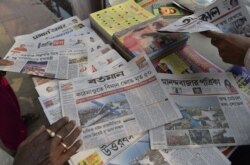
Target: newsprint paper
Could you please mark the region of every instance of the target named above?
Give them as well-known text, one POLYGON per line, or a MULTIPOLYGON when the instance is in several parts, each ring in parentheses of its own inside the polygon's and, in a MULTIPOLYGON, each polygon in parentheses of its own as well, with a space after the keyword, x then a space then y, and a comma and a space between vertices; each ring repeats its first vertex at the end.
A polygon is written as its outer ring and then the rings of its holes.
POLYGON ((150 150, 150 143, 148 134, 143 135, 131 136, 124 138, 119 139, 107 144, 106 144, 94 149, 82 151, 71 157, 69 161, 70 165, 231 165, 230 161, 215 147, 205 148, 184 149, 170 150, 150 150))
POLYGON ((195 14, 183 17, 172 24, 159 30, 162 31, 185 32, 191 32, 189 33, 196 32, 205 31, 209 30, 218 31, 215 27, 219 28, 219 29, 225 33, 245 34, 245 33, 250 31, 250 15, 248 10, 247 5, 245 0, 217 0, 216 2, 209 6, 200 10, 195 12, 195 14), (205 22, 211 22, 215 26, 213 26, 205 22))
POLYGON ((170 95, 169 98, 173 106, 181 112, 183 118, 166 125, 150 131, 150 137, 152 149, 186 148, 193 147, 225 146, 250 144, 250 115, 247 106, 238 91, 237 85, 231 73, 218 73, 214 74, 210 73, 205 73, 201 74, 175 75, 159 74, 162 83, 161 84, 170 95))
POLYGON ((92 148, 110 142, 119 138, 126 137, 130 135, 134 135, 165 124, 182 117, 179 111, 174 110, 170 103, 166 98, 167 96, 164 94, 159 82, 156 78, 156 73, 149 59, 145 56, 138 56, 129 63, 128 66, 104 76, 89 79, 83 78, 78 78, 59 82, 59 87, 61 103, 63 115, 68 117, 77 121, 79 125, 83 128, 82 135, 83 143, 83 147, 88 148, 92 148))
MULTIPOLYGON (((77 27, 76 25, 82 24, 82 21, 76 16, 75 16, 56 23, 43 29, 36 31, 30 34, 23 35, 17 36, 15 37, 15 41, 24 40, 30 40, 34 41, 36 40, 47 39, 51 37, 52 35, 54 38, 55 34, 62 33, 63 33, 68 30, 66 30, 66 29, 72 26, 76 26, 77 27)), ((76 27, 75 29, 77 29, 76 27)), ((79 27, 78 29, 80 29, 79 27)))
POLYGON ((86 76, 88 73, 87 69, 88 57, 88 53, 95 50, 93 47, 96 45, 104 45, 103 41, 101 40, 95 32, 88 27, 83 24, 77 17, 72 17, 57 23, 41 30, 37 31, 27 35, 17 36, 15 44, 11 48, 7 54, 7 55, 3 58, 14 62, 14 64, 9 66, 0 66, 0 70, 24 73, 25 74, 33 75, 51 78, 64 79, 68 79, 78 77, 86 76))

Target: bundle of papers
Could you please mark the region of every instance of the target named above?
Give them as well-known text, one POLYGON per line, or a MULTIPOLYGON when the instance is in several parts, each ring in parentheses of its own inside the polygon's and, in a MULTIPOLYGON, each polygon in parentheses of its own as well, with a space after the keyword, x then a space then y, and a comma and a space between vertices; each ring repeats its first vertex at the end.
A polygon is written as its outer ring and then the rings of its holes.
MULTIPOLYGON (((4 58, 4 59, 9 60, 14 62, 14 64, 9 66, 0 66, 0 70, 18 72, 31 75, 60 79, 67 79, 79 77, 83 77, 91 73, 93 69, 97 70, 106 64, 114 61, 121 57, 118 53, 103 42, 93 30, 85 25, 78 17, 72 17, 65 20, 33 33, 26 35, 16 37, 16 42, 15 43, 4 58), (94 60, 90 61, 89 59, 91 54, 96 53, 97 51, 102 53, 102 56, 95 61, 94 60), (100 51, 105 50, 104 52, 100 51)), ((97 59, 96 55, 94 59, 97 59)))
MULTIPOLYGON (((15 65, 0 67, 0 70, 10 71, 39 76, 33 78, 39 96, 39 100, 50 124, 54 123, 63 116, 68 116, 71 120, 75 120, 78 126, 82 128, 81 138, 83 142, 83 150, 74 155, 68 162, 73 165, 80 164, 94 165, 99 164, 155 164, 159 165, 192 164, 207 165, 211 164, 226 165, 230 164, 229 160, 218 150, 217 146, 245 145, 250 143, 250 128, 248 107, 231 73, 226 73, 201 57, 196 55, 190 46, 186 46, 179 52, 186 53, 186 58, 202 59, 204 66, 199 66, 198 70, 206 72, 213 70, 215 73, 194 73, 196 68, 189 72, 188 66, 180 62, 184 69, 178 72, 172 72, 180 75, 157 73, 154 66, 160 66, 166 60, 174 58, 172 55, 156 60, 154 65, 145 52, 141 52, 129 62, 125 61, 116 50, 104 43, 100 37, 86 24, 75 16, 33 33, 15 37, 16 42, 4 58, 13 61, 15 65)), ((208 9, 213 13, 214 22, 218 21, 217 27, 222 24, 216 16, 221 14, 215 5, 208 9)), ((96 21, 112 10, 112 8, 92 14, 91 18, 96 21)), ((103 25, 99 27, 106 31, 106 37, 111 37, 115 31, 103 25)), ((153 16, 142 10, 146 18, 135 22, 144 22, 153 16)), ((125 4, 142 11, 129 0, 125 4)), ((236 12, 238 8, 231 6, 230 10, 234 9, 236 16, 245 17, 236 12)), ((113 9, 119 10, 123 10, 124 4, 113 9)), ((228 9, 223 8, 223 12, 228 9)))

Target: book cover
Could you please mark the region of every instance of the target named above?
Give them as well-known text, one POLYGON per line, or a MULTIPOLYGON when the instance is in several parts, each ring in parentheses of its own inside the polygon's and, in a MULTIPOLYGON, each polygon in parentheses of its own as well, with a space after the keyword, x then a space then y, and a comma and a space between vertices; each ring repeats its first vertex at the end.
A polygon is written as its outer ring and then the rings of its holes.
POLYGON ((147 21, 131 27, 120 32, 114 34, 113 39, 114 37, 114 44, 117 49, 120 50, 122 55, 128 60, 132 59, 132 58, 144 53, 153 61, 155 60, 165 53, 169 52, 184 44, 188 39, 188 33, 161 33, 157 32, 157 30, 167 25, 168 23, 167 19, 161 17, 157 17, 147 21))
POLYGON ((157 1, 158 0, 131 0, 134 1, 140 5, 140 6, 145 7, 157 1))
POLYGON ((212 72, 224 72, 223 69, 222 69, 207 59, 198 52, 191 47, 192 46, 187 45, 186 46, 179 50, 179 54, 181 58, 189 63, 192 68, 193 71, 196 72, 207 72, 205 73, 212 72))
POLYGON ((179 56, 178 51, 171 53, 160 59, 154 62, 153 64, 157 72, 160 73, 178 74, 193 73, 192 69, 188 63, 181 58, 179 56))
POLYGON ((155 68, 158 73, 183 74, 195 73, 206 72, 223 72, 223 70, 213 63, 204 57, 196 51, 190 46, 189 45, 185 45, 185 46, 178 50, 170 54, 167 54, 161 58, 155 61, 153 64, 155 68))
POLYGON ((111 41, 112 37, 112 35, 116 32, 118 32, 127 28, 131 26, 145 21, 149 19, 154 17, 154 15, 141 7, 140 5, 132 1, 128 1, 123 3, 98 11, 94 13, 90 14, 90 20, 92 24, 93 27, 102 34, 109 41, 111 41))

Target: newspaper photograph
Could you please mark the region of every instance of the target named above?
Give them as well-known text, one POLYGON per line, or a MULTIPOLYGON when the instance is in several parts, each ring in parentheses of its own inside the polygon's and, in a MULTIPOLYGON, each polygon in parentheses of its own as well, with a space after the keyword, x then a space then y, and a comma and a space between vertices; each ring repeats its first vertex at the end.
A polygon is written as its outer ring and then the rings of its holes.
MULTIPOLYGON (((9 66, 0 66, 0 70, 6 71, 17 72, 25 74, 34 75, 44 77, 62 79, 67 79, 75 77, 85 76, 88 72, 87 71, 88 55, 86 49, 80 48, 70 48, 72 49, 56 50, 52 50, 48 52, 36 52, 33 54, 21 54, 18 58, 17 60, 11 60, 15 63, 14 64, 9 66)), ((7 59, 9 58, 4 58, 7 59)))
POLYGON ((246 104, 240 93, 234 78, 231 73, 202 73, 198 74, 178 75, 159 74, 158 76, 161 80, 161 86, 170 94, 169 99, 173 106, 175 108, 181 112, 183 118, 161 127, 150 130, 151 149, 168 149, 201 147, 218 146, 223 146, 244 145, 250 143, 250 136, 248 132, 250 131, 250 123, 249 119, 250 115, 246 104))
POLYGON ((150 143, 148 134, 147 133, 144 135, 131 136, 124 138, 119 139, 107 144, 106 144, 94 149, 82 151, 71 157, 69 161, 70 165, 78 165, 82 164, 91 165, 153 165, 216 165, 230 165, 230 162, 216 147, 206 148, 167 150, 150 150, 150 143))
POLYGON ((53 96, 47 97, 40 97, 38 98, 40 103, 42 106, 44 112, 50 124, 52 124, 58 120, 62 118, 62 113, 60 101, 59 95, 58 94, 53 96))
POLYGON ((36 87, 35 88, 37 92, 40 97, 49 97, 55 95, 59 95, 58 85, 58 81, 50 81, 48 82, 43 84, 36 87))
POLYGON ((196 13, 192 15, 183 17, 172 24, 159 30, 161 31, 184 32, 191 32, 189 33, 205 31, 209 30, 218 31, 219 28, 222 32, 227 33, 244 34, 250 31, 250 16, 249 12, 246 7, 247 5, 245 1, 233 0, 234 1, 228 0, 221 1, 217 0, 216 2, 209 6, 200 10, 196 11, 196 13))
POLYGON ((96 78, 78 78, 59 82, 60 99, 61 101, 63 115, 77 121, 77 122, 83 129, 82 133, 83 145, 84 148, 92 148, 110 142, 119 138, 126 137, 130 135, 134 135, 165 124, 180 118, 181 116, 180 112, 172 108, 170 103, 167 99, 165 94, 160 86, 159 82, 156 78, 156 74, 154 69, 148 58, 144 56, 138 56, 120 70, 114 71, 96 78))
POLYGON ((48 82, 57 81, 57 80, 46 78, 35 76, 31 78, 33 79, 32 80, 35 86, 36 87, 40 85, 42 85, 48 82))

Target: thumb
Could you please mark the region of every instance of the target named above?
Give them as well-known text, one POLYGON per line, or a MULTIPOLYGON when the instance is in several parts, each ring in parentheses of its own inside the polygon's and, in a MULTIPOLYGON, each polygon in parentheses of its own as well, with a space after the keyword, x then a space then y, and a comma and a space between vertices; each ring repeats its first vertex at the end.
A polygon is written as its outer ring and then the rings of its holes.
POLYGON ((213 31, 207 31, 200 33, 206 36, 206 37, 219 39, 223 39, 224 38, 226 34, 213 31))
POLYGON ((15 63, 12 61, 1 59, 0 61, 0 65, 6 66, 13 65, 15 63))

